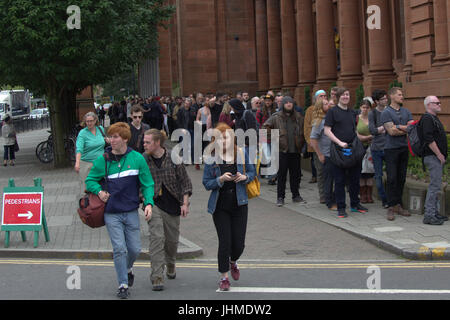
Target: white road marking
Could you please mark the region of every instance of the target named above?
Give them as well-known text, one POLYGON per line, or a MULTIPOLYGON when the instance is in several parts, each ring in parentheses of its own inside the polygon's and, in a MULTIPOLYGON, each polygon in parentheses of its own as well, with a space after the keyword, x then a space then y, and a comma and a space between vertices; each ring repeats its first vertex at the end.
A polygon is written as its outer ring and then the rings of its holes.
POLYGON ((290 293, 313 294, 450 294, 450 290, 433 290, 411 289, 357 289, 335 288, 281 288, 259 287, 232 287, 227 291, 220 291, 219 289, 215 292, 221 292, 225 293, 229 292, 236 293, 290 293))

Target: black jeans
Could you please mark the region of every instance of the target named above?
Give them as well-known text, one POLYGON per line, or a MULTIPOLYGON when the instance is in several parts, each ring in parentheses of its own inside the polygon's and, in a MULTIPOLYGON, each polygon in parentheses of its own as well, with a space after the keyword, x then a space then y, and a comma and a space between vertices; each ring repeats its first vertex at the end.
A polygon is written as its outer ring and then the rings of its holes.
POLYGON ((386 167, 387 181, 386 192, 389 208, 399 204, 403 207, 402 197, 404 186, 406 180, 407 168, 409 156, 409 152, 408 147, 404 147, 400 148, 390 149, 385 149, 385 157, 386 167))
POLYGON ((15 156, 14 145, 4 145, 4 160, 15 160, 15 156))
POLYGON ((352 208, 356 207, 360 203, 359 196, 360 181, 361 167, 361 163, 351 168, 345 169, 339 167, 332 163, 332 168, 333 174, 335 181, 335 195, 337 207, 339 209, 346 209, 346 200, 345 189, 347 181, 348 183, 348 188, 350 199, 350 204, 352 208))
POLYGON ((328 208, 331 208, 336 202, 334 188, 333 164, 329 157, 325 157, 325 162, 323 165, 323 174, 322 172, 323 178, 323 188, 326 204, 328 208))
POLYGON ((213 215, 213 219, 218 236, 219 243, 218 250, 218 260, 219 272, 222 273, 228 272, 230 268, 230 261, 237 261, 242 254, 245 246, 245 242, 248 214, 248 205, 238 206, 236 201, 224 194, 220 194, 215 211, 213 215))
POLYGON ((300 195, 299 190, 301 175, 301 158, 299 153, 287 153, 279 152, 279 166, 278 173, 277 194, 277 198, 285 199, 285 194, 287 174, 289 170, 290 190, 291 188, 292 197, 294 198, 300 195))

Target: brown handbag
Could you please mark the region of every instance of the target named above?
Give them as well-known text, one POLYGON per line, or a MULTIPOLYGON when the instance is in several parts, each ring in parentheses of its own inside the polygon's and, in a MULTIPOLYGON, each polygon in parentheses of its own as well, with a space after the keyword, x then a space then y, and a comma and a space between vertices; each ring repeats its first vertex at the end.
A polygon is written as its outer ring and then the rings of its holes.
MULTIPOLYGON (((106 203, 101 200, 98 195, 89 192, 85 192, 87 193, 79 200, 79 207, 77 210, 80 217, 83 223, 92 228, 96 228, 101 227, 105 225, 104 218, 104 214, 106 203)), ((106 190, 107 172, 107 155, 106 152, 103 156, 105 159, 105 188, 106 190)))

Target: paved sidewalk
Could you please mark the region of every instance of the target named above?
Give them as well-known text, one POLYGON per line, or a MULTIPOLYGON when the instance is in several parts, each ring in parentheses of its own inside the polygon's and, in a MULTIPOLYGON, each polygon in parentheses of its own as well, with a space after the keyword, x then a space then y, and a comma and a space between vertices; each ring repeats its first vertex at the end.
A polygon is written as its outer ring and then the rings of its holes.
MULTIPOLYGON (((39 236, 39 247, 33 248, 33 232, 27 232, 27 241, 23 243, 19 232, 11 232, 10 248, 4 248, 4 232, 0 232, 0 257, 112 259, 112 249, 106 228, 92 229, 84 225, 78 217, 76 198, 78 180, 73 168, 55 169, 51 165, 41 164, 34 155, 34 149, 38 142, 45 140, 47 135, 46 129, 18 134, 21 149, 17 156, 16 167, 0 167, 0 186, 7 187, 9 178, 14 178, 17 186, 32 186, 34 177, 42 178, 45 193, 44 200, 45 212, 49 228, 50 241, 46 243, 42 231, 39 236)), ((367 205, 369 212, 365 214, 350 213, 347 219, 338 219, 336 213, 328 210, 325 205, 319 203, 318 199, 317 184, 309 184, 310 172, 304 171, 301 186, 301 195, 308 203, 303 205, 293 204, 290 200, 289 185, 284 209, 325 223, 331 226, 339 228, 404 258, 425 260, 442 259, 450 260, 450 221, 440 226, 431 226, 422 224, 422 216, 416 215, 409 217, 396 216, 395 222, 386 221, 386 210, 382 208, 380 202, 367 205)), ((179 253, 179 258, 203 257, 204 249, 208 251, 207 258, 214 258, 217 239, 211 217, 205 211, 206 201, 209 195, 201 185, 201 171, 195 171, 192 165, 187 169, 193 180, 195 193, 191 203, 191 215, 182 223, 179 253), (201 247, 193 242, 202 243, 201 247)), ((265 201, 251 200, 251 207, 264 211, 265 216, 276 210, 282 210, 275 206, 276 198, 276 186, 269 186, 266 180, 262 180, 262 193, 260 198, 265 201)), ((141 259, 148 259, 148 227, 141 215, 142 245, 141 259)), ((280 243, 295 246, 292 234, 279 233, 276 239, 279 253, 280 243)), ((274 250, 270 253, 270 247, 261 251, 255 251, 255 257, 266 258, 260 252, 267 252, 267 258, 278 258, 274 250)), ((259 212, 254 212, 252 216, 257 217, 259 212)), ((267 224, 274 223, 268 220, 267 224)))
MULTIPOLYGON (((387 221, 386 216, 386 209, 382 208, 380 201, 375 200, 375 204, 362 204, 370 210, 364 214, 350 212, 349 204, 350 202, 348 194, 346 198, 348 218, 337 218, 337 211, 330 211, 324 204, 320 204, 318 195, 317 184, 309 184, 311 173, 304 171, 302 180, 301 195, 307 202, 307 204, 294 204, 290 199, 289 184, 287 184, 286 207, 304 215, 337 227, 391 252, 408 259, 427 260, 450 260, 450 222, 445 222, 440 227, 422 224, 423 215, 413 214, 409 217, 395 216, 395 221, 387 221)), ((276 186, 267 185, 267 180, 263 180, 261 198, 276 203, 276 186)))
MULTIPOLYGON (((106 228, 92 229, 84 225, 78 217, 77 208, 78 178, 76 173, 72 168, 54 169, 52 164, 41 164, 35 154, 35 148, 38 143, 45 140, 48 136, 47 129, 22 133, 18 134, 20 149, 16 156, 16 166, 0 167, 0 186, 4 187, 8 186, 8 179, 13 178, 16 186, 33 186, 33 178, 41 178, 44 189, 44 208, 50 236, 50 241, 46 242, 42 231, 39 235, 39 244, 37 248, 33 248, 33 232, 26 232, 27 241, 23 243, 20 232, 11 232, 10 244, 9 248, 5 248, 5 233, 0 231, 0 257, 54 258, 99 259, 112 259, 112 248, 106 228)), ((202 255, 202 249, 193 243, 181 236, 178 253, 178 258, 192 258, 202 255)), ((141 211, 141 233, 142 249, 140 258, 148 260, 148 227, 141 211)))

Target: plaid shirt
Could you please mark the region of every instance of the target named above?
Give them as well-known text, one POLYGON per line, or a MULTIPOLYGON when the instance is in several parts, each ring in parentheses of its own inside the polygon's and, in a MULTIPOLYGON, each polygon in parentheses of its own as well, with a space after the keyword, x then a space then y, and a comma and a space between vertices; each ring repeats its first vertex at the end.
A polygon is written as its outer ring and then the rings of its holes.
POLYGON ((170 151, 164 147, 165 151, 160 169, 158 168, 150 155, 143 153, 143 155, 149 167, 154 183, 154 199, 156 199, 160 193, 162 188, 162 183, 174 198, 175 197, 179 201, 181 206, 183 203, 183 198, 185 194, 192 195, 192 184, 190 179, 183 164, 177 165, 173 163, 170 156, 170 151))

